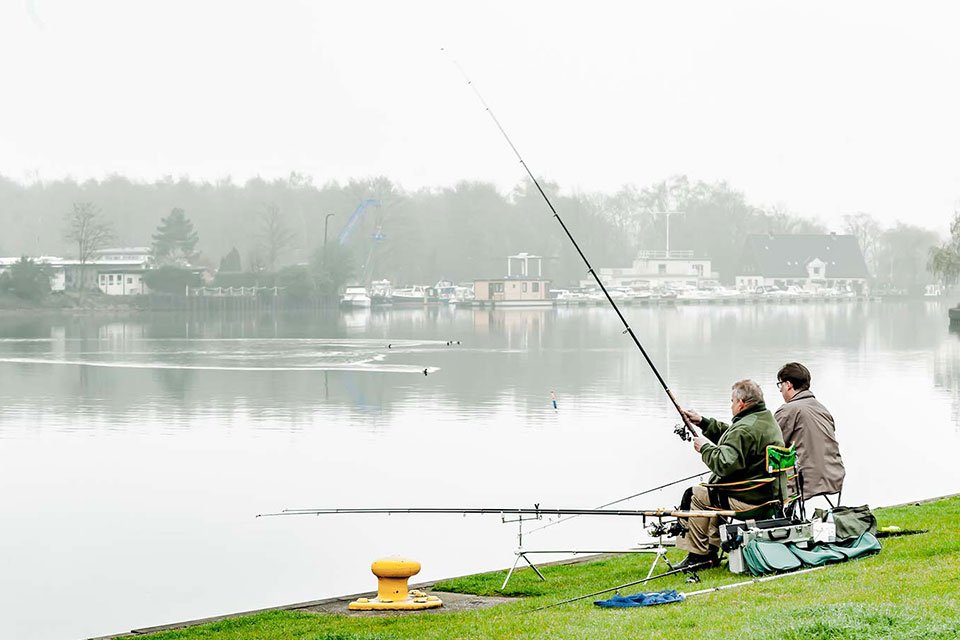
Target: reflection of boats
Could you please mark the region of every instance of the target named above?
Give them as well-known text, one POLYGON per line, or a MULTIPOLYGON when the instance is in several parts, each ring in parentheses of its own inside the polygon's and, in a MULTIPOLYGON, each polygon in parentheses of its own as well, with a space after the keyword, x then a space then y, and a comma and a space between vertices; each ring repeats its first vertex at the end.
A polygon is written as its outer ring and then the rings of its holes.
POLYGON ((347 307, 367 307, 371 306, 371 298, 369 297, 365 288, 358 286, 348 286, 345 290, 340 302, 341 305, 347 307))

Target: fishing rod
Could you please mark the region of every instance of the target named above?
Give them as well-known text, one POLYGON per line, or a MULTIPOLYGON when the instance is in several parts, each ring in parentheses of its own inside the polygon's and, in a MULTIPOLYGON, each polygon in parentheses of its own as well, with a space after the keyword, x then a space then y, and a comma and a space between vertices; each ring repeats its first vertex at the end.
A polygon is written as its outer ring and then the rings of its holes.
POLYGON ((588 273, 592 276, 619 318, 625 329, 623 333, 628 333, 652 370, 663 389, 680 416, 683 424, 674 430, 683 440, 688 440, 692 437, 699 435, 689 418, 684 413, 671 390, 636 335, 623 314, 558 213, 556 209, 501 124, 472 81, 456 59, 450 58, 487 112, 528 175, 588 269, 588 273))
POLYGON ((375 514, 470 514, 512 516, 534 515, 538 518, 545 516, 584 515, 613 516, 627 516, 659 518, 669 517, 680 518, 697 518, 721 516, 734 516, 737 512, 730 510, 674 510, 670 509, 626 510, 564 508, 542 508, 535 504, 535 508, 434 508, 430 507, 420 508, 396 508, 392 507, 380 508, 326 508, 304 509, 285 509, 279 512, 259 514, 256 517, 268 517, 302 515, 375 514))
MULTIPOLYGON (((531 613, 576 601, 643 583, 663 577, 679 573, 695 571, 712 563, 708 561, 695 564, 687 568, 675 569, 652 577, 639 580, 585 595, 544 606, 520 613, 531 613)), ((684 600, 694 596, 717 592, 746 585, 762 583, 785 577, 798 575, 824 569, 826 565, 786 573, 782 573, 770 576, 755 578, 749 580, 706 588, 701 590, 690 592, 682 592, 678 594, 684 600)))
MULTIPOLYGON (((596 509, 603 509, 668 487, 700 477, 711 472, 704 471, 699 473, 649 489, 601 505, 596 509)), ((529 531, 528 535, 534 532, 542 530, 578 517, 577 515, 571 515, 542 525, 529 531)))
POLYGON ((739 582, 710 587, 697 591, 686 593, 680 593, 686 598, 716 592, 747 585, 761 583, 785 577, 799 575, 819 570, 826 569, 826 564, 821 566, 809 568, 763 577, 755 578, 739 582))
POLYGON ((681 573, 695 572, 701 568, 707 568, 711 563, 710 560, 694 564, 687 567, 675 569, 650 577, 634 581, 599 591, 543 606, 520 613, 531 613, 592 597, 613 591, 619 591, 620 589, 641 584, 664 577, 675 575, 681 573))

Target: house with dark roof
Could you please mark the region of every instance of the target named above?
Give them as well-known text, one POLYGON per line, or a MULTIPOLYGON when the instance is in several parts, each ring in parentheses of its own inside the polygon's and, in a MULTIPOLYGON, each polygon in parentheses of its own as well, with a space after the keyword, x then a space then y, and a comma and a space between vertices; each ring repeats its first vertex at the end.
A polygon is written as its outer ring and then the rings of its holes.
POLYGON ((813 291, 820 289, 847 289, 860 293, 864 291, 870 276, 862 253, 855 236, 832 234, 748 235, 736 273, 736 284, 739 289, 753 290, 760 286, 777 286, 783 288, 794 285, 813 291))

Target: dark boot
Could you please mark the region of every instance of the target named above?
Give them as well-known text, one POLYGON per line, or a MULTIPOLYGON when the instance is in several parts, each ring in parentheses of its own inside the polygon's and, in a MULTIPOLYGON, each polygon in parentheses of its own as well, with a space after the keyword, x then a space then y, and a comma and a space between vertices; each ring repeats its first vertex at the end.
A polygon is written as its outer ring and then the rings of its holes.
POLYGON ((701 570, 713 567, 719 566, 718 550, 714 547, 710 547, 707 554, 699 554, 691 552, 674 568, 678 569, 689 570, 692 566, 697 568, 692 570, 701 570))

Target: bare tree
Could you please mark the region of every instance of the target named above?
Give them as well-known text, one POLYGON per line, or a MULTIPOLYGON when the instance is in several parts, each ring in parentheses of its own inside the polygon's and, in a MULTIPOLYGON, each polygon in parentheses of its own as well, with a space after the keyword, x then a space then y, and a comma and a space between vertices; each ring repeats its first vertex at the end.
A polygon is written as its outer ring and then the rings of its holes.
POLYGON ((269 203, 261 217, 260 239, 267 267, 274 272, 277 259, 283 252, 292 246, 296 236, 286 225, 278 205, 269 203))
POLYGON ((878 246, 883 231, 879 223, 869 214, 859 212, 855 214, 843 216, 845 230, 856 237, 872 275, 876 276, 878 269, 878 246))
POLYGON ((86 266, 96 251, 103 248, 113 237, 113 230, 109 223, 103 219, 101 209, 90 202, 75 202, 71 211, 66 214, 66 222, 65 239, 76 244, 80 275, 78 286, 81 301, 85 280, 86 266))

